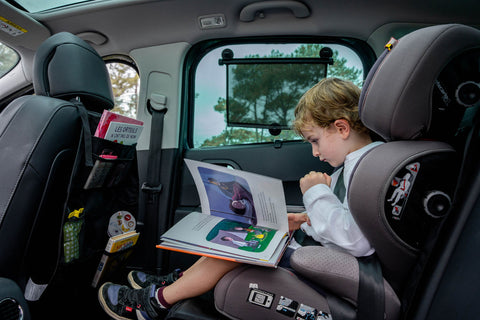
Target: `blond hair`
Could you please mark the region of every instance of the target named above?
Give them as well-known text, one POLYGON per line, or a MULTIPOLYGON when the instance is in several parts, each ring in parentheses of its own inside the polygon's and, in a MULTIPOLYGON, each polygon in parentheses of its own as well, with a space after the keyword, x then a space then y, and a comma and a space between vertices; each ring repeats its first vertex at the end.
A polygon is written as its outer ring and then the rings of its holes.
POLYGON ((358 109, 358 104, 361 90, 351 82, 337 78, 324 78, 304 94, 299 101, 294 111, 295 117, 293 124, 293 129, 300 135, 302 135, 302 130, 308 125, 315 125, 326 128, 339 119, 343 119, 347 121, 352 129, 360 133, 364 133, 368 134, 369 130, 364 126, 360 119, 358 109))

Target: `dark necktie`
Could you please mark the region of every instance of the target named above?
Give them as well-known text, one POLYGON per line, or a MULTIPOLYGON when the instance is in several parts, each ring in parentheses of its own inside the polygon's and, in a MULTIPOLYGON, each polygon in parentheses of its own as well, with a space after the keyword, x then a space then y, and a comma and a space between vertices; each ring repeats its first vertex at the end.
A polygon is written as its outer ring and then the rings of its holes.
POLYGON ((340 173, 336 184, 334 188, 334 193, 339 199, 342 203, 343 203, 345 196, 346 190, 344 182, 344 167, 343 167, 339 169, 340 171, 340 173))

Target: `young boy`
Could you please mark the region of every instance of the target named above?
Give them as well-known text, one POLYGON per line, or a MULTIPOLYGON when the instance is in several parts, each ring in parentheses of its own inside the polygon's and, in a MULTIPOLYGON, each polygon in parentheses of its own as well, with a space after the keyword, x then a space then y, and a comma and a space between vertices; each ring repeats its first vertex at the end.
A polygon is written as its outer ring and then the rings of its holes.
POLYGON ((324 173, 316 172, 310 172, 300 180, 300 187, 303 194, 303 199, 310 223, 301 225, 302 230, 326 247, 330 247, 347 252, 355 256, 367 256, 375 252, 356 224, 349 210, 345 192, 348 186, 353 169, 361 156, 374 147, 378 146, 382 142, 372 142, 369 131, 360 121, 358 110, 358 102, 360 90, 350 82, 334 78, 328 78, 321 81, 307 92, 300 100, 295 110, 294 129, 306 139, 311 144, 313 156, 327 162, 332 166, 338 168, 331 177, 324 173), (343 193, 340 199, 334 194, 344 184, 343 193))
MULTIPOLYGON (((372 143, 368 130, 360 121, 358 113, 359 88, 350 82, 334 78, 326 78, 306 92, 299 102, 295 110, 294 130, 311 143, 313 156, 327 162, 334 167, 342 167, 331 175, 319 172, 310 172, 300 179, 300 187, 307 213, 299 214, 288 214, 289 228, 292 231, 300 229, 326 247, 331 247, 348 252, 355 256, 366 256, 375 252, 356 224, 349 210, 343 186, 348 188, 351 173, 360 156, 381 142, 372 143)), ((155 319, 178 301, 200 295, 212 289, 224 275, 239 265, 238 263, 206 257, 202 257, 184 272, 176 271, 166 276, 160 277, 150 275, 137 271, 132 271, 128 276, 129 282, 134 289, 124 286, 108 283, 104 284, 99 290, 99 301, 106 312, 115 319, 155 319)))

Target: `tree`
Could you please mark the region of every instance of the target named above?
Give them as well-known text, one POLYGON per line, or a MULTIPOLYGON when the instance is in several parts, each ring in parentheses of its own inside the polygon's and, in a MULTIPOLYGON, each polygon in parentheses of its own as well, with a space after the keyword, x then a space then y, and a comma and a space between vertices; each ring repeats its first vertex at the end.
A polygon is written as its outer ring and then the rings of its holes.
MULTIPOLYGON (((332 76, 338 77, 349 80, 360 86, 362 81, 361 77, 362 71, 354 67, 347 67, 347 58, 339 57, 338 51, 334 50, 333 55, 334 64, 328 67, 327 75, 323 64, 283 64, 279 65, 265 64, 241 64, 229 67, 229 81, 231 89, 228 99, 228 120, 227 115, 226 99, 219 98, 213 110, 224 114, 227 125, 224 131, 220 134, 204 141, 203 146, 213 146, 228 145, 240 143, 252 143, 272 141, 276 139, 291 140, 297 136, 290 130, 283 130, 279 136, 273 136, 268 133, 268 126, 274 123, 288 128, 294 116, 293 112, 297 102, 303 93, 325 76, 332 76), (244 128, 256 125, 256 128, 244 128)), ((308 44, 299 46, 292 54, 287 55, 273 49, 270 54, 263 58, 283 58, 318 57, 323 46, 319 44, 308 44)), ((249 58, 259 58, 259 55, 250 55, 249 58)))
POLYGON ((7 46, 1 43, 0 44, 0 78, 4 75, 9 71, 16 65, 19 60, 19 57, 17 53, 13 50, 7 46))
POLYGON ((110 76, 115 103, 115 105, 112 111, 131 117, 136 117, 136 111, 138 96, 139 77, 136 71, 128 65, 124 63, 108 63, 107 66, 110 76))
MULTIPOLYGON (((327 76, 332 77, 336 77, 351 81, 357 86, 361 87, 363 83, 363 79, 361 78, 362 70, 352 67, 347 67, 347 59, 344 57, 339 57, 339 53, 337 50, 333 50, 333 57, 334 64, 328 67, 327 76)), ((311 57, 318 56, 318 54, 323 47, 323 45, 317 44, 309 44, 307 45, 303 45, 296 49, 293 55, 299 57, 311 57)))

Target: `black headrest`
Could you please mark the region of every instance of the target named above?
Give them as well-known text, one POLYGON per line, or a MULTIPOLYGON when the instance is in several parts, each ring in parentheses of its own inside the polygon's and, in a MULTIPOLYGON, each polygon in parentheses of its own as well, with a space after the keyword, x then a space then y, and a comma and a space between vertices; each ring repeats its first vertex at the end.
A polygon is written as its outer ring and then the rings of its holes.
POLYGON ((68 32, 61 32, 50 37, 42 43, 35 54, 33 68, 33 81, 35 93, 38 95, 48 96, 66 100, 78 97, 88 110, 99 112, 101 113, 104 109, 111 109, 114 105, 114 101, 109 74, 104 61, 92 47, 80 38, 68 32))
MULTIPOLYGON (((397 140, 423 138, 436 138, 431 128, 440 128, 453 125, 450 117, 436 117, 434 107, 434 90, 441 91, 437 80, 441 73, 455 58, 465 54, 475 48, 480 48, 480 31, 474 28, 457 24, 449 24, 423 28, 413 32, 401 38, 379 58, 368 75, 363 88, 359 106, 361 118, 364 124, 388 141, 397 140), (432 123, 440 119, 445 123, 432 123)), ((459 79, 459 83, 475 79, 466 79, 459 79)), ((456 100, 452 95, 450 100, 456 100)))

